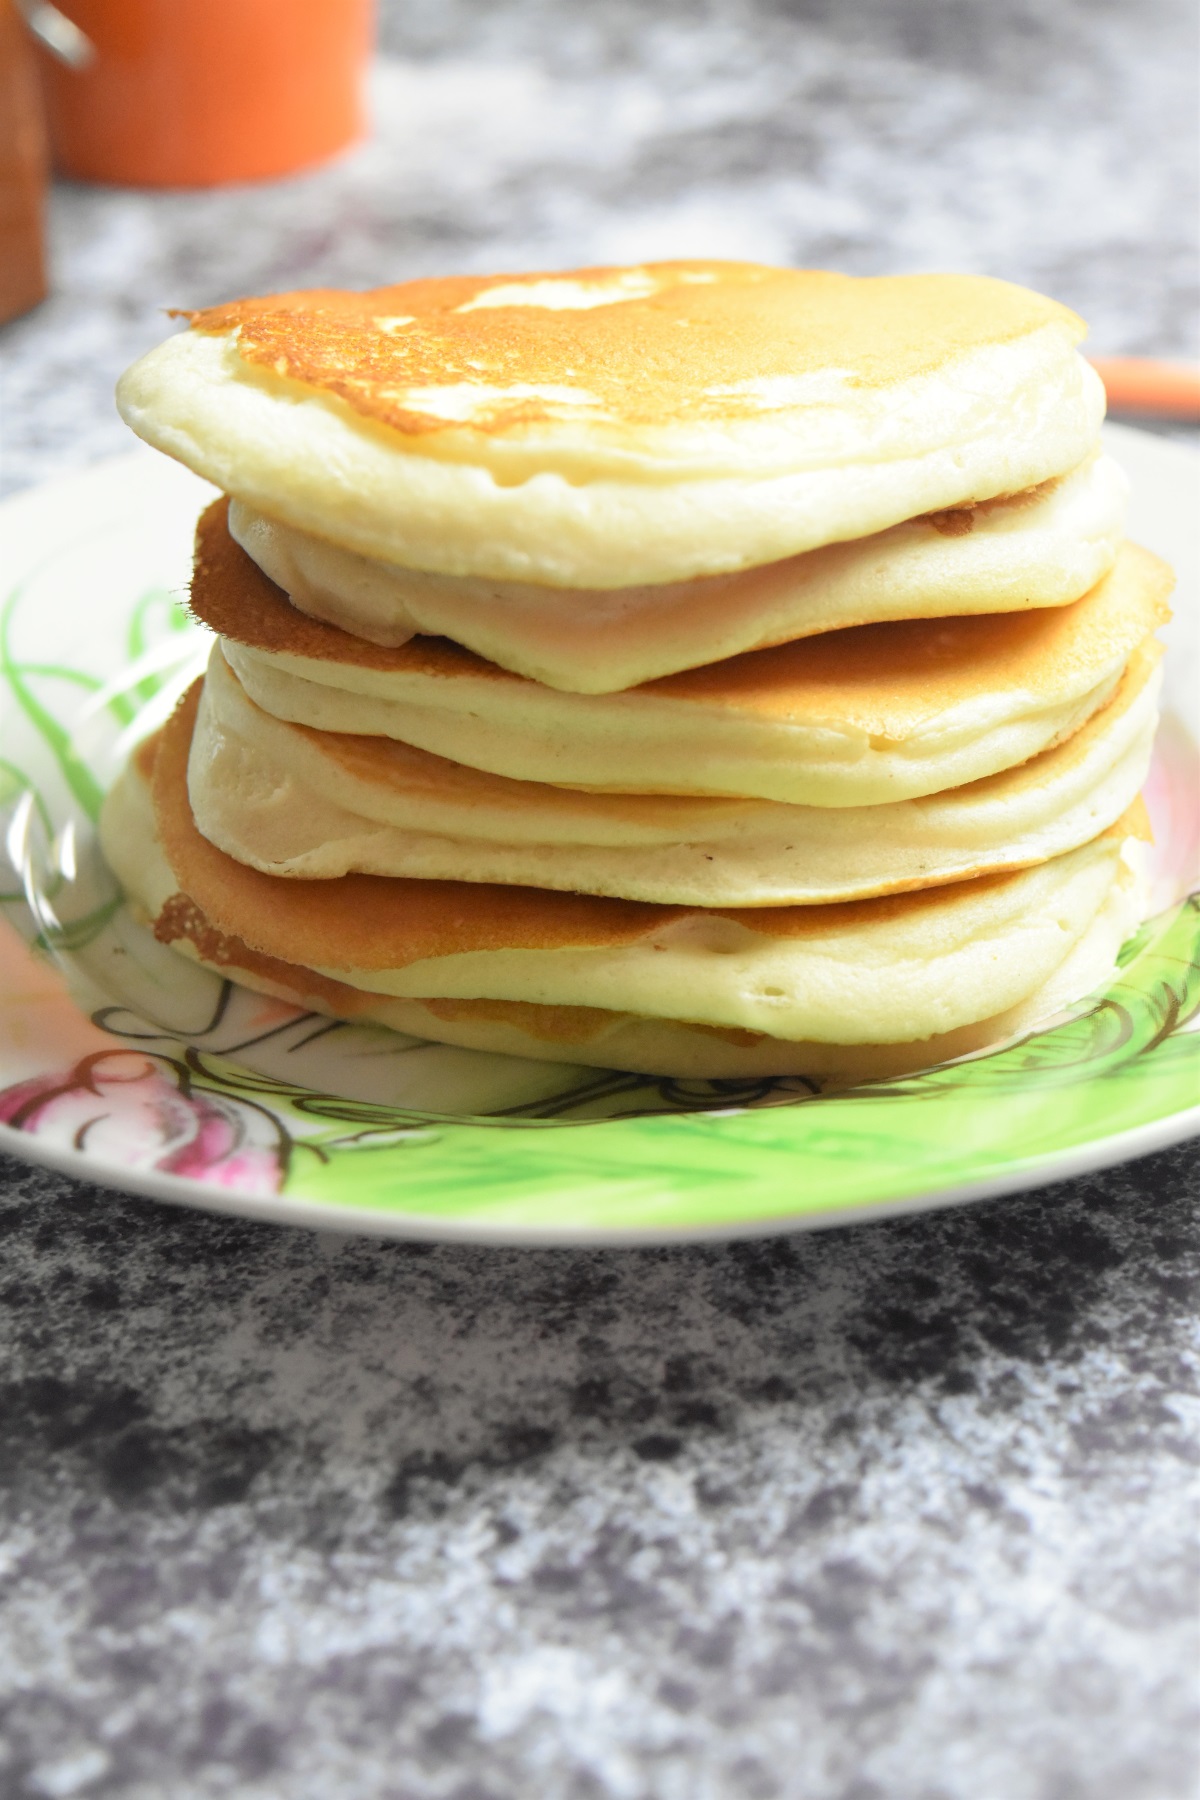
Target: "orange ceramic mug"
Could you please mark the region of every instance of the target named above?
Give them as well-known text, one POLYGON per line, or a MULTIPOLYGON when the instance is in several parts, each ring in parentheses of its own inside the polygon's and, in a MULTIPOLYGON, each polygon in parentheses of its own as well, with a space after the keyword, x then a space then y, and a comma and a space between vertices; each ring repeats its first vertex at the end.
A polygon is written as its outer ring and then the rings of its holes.
POLYGON ((60 7, 89 38, 96 52, 84 69, 69 69, 42 54, 54 162, 62 172, 82 179, 120 184, 180 187, 269 178, 321 161, 355 141, 364 129, 363 87, 371 40, 372 0, 57 0, 60 7))

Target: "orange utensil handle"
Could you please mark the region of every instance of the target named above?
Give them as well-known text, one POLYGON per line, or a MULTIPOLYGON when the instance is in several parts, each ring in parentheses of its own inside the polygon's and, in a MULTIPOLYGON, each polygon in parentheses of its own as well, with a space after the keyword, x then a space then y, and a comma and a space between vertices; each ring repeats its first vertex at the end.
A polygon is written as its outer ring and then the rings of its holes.
POLYGON ((1115 411, 1200 421, 1200 365, 1127 357, 1091 359, 1106 387, 1110 409, 1115 411))

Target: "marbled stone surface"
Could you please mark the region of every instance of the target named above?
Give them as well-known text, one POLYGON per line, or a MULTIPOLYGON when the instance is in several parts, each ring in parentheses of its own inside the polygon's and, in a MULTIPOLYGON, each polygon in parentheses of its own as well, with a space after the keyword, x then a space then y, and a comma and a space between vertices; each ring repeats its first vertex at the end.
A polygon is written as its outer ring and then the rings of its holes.
POLYGON ((5 1797, 249 1795, 261 1800, 983 1800, 1182 1800, 1193 1793, 1196 1580, 1189 1566, 1195 1471, 1196 1151, 1190 1146, 1063 1187, 915 1220, 735 1246, 592 1254, 407 1247, 190 1215, 8 1165, 4 1204, 1 1638, 5 1797))
MULTIPOLYGON (((402 1247, 187 1215, 0 1161, 0 1797, 243 1797, 262 1800, 1192 1800, 1197 1740, 1195 1213, 1200 1181, 1194 1145, 1064 1186, 926 1218, 728 1248, 581 1254, 402 1247)), ((1089 315, 1098 350, 1186 354, 1195 348, 1196 16, 1189 0, 850 0, 840 3, 410 0, 385 8, 375 141, 335 167, 270 187, 170 196, 64 188, 55 199, 56 296, 5 332, 1 483, 10 490, 124 446, 110 391, 119 368, 163 333, 162 307, 317 281, 365 284, 426 272, 694 253, 749 255, 868 271, 954 265, 1044 286, 1089 315)))

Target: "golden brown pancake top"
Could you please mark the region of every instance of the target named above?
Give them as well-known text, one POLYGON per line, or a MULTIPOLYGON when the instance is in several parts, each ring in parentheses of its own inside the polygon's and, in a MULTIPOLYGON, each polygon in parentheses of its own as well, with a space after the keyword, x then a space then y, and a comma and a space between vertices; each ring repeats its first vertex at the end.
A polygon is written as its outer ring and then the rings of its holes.
POLYGON ((154 937, 166 944, 190 942, 201 961, 249 978, 251 984, 279 994, 297 1004, 351 1018, 368 1008, 376 997, 363 990, 253 949, 236 935, 219 931, 199 906, 186 895, 178 893, 170 897, 153 923, 154 937))
POLYGON ((353 874, 330 880, 290 879, 267 875, 241 864, 207 841, 195 826, 187 793, 187 763, 201 686, 198 680, 158 735, 153 768, 153 792, 156 821, 164 851, 182 889, 219 931, 236 935, 254 948, 305 966, 356 969, 392 968, 461 951, 518 948, 551 949, 583 944, 617 945, 631 942, 689 910, 527 888, 353 874))
POLYGON ((464 674, 507 680, 520 680, 446 639, 420 636, 394 648, 378 645, 301 612, 228 533, 229 498, 222 496, 202 513, 197 525, 190 608, 195 617, 220 635, 262 651, 383 670, 451 676, 464 674))
POLYGON ((1114 661, 1127 655, 1171 616, 1167 600, 1175 582, 1170 568, 1140 546, 1124 544, 1113 570, 1086 595, 1069 605, 1014 612, 881 622, 834 630, 658 679, 643 690, 689 701, 725 706, 766 718, 817 716, 858 726, 878 739, 903 738, 915 723, 979 695, 1028 692, 1050 696, 1061 691, 1067 672, 1093 670, 1096 682, 1114 661))
POLYGON ((962 353, 1013 340, 1054 321, 1082 338, 1083 322, 1058 303, 1004 282, 964 275, 917 275, 860 279, 824 271, 797 271, 736 262, 675 261, 624 268, 592 268, 562 273, 426 279, 360 292, 318 289, 249 298, 186 314, 195 330, 237 334, 239 354, 256 368, 338 397, 361 415, 411 436, 468 431, 520 435, 522 428, 570 418, 595 428, 727 422, 830 399, 830 391, 803 390, 803 378, 832 375, 848 388, 878 388, 929 372, 962 353))
MULTIPOLYGON (((1175 579, 1167 565, 1142 548, 1126 543, 1112 572, 1087 595, 1070 605, 1019 612, 859 625, 811 636, 657 679, 629 692, 734 709, 768 719, 821 718, 864 730, 879 739, 902 739, 919 721, 981 693, 1061 691, 1063 674, 1083 660, 1099 682, 1106 667, 1130 652, 1170 616, 1167 600, 1175 579)), ((376 645, 299 611, 228 534, 226 499, 215 502, 200 518, 191 599, 193 614, 219 634, 264 652, 414 675, 504 681, 529 689, 539 685, 499 668, 447 639, 418 636, 395 648, 376 645)), ((565 707, 577 697, 561 695, 565 707)))
MULTIPOLYGON (((190 942, 200 960, 246 980, 251 985, 298 1005, 353 1020, 378 1004, 378 995, 255 950, 235 935, 218 931, 197 904, 181 894, 170 899, 155 923, 155 935, 164 943, 190 942)), ((578 1047, 612 1028, 614 1017, 631 1017, 592 1007, 496 1000, 427 998, 410 1002, 440 1020, 505 1024, 547 1043, 578 1047)), ((762 1042, 764 1033, 692 1023, 690 1029, 746 1048, 762 1042)))
MULTIPOLYGON (((195 826, 187 793, 187 764, 200 690, 197 681, 154 741, 152 787, 157 831, 184 900, 193 902, 216 931, 236 937, 257 951, 305 967, 364 971, 401 968, 430 958, 480 951, 614 948, 632 943, 674 922, 699 915, 726 918, 772 938, 805 938, 827 931, 953 907, 963 895, 1022 878, 1018 873, 987 875, 935 889, 829 905, 706 910, 503 885, 353 874, 327 880, 280 878, 246 867, 206 840, 195 826)), ((1109 830, 1122 837, 1145 827, 1137 807, 1109 830)))

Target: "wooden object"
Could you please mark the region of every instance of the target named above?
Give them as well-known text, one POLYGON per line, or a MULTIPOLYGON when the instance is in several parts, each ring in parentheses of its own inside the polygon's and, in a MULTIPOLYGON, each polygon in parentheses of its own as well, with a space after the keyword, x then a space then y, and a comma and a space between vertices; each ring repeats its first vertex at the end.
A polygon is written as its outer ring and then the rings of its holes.
POLYGON ((0 0, 0 322, 25 312, 45 297, 47 290, 44 250, 43 217, 46 177, 46 160, 34 48, 13 0, 0 0))

